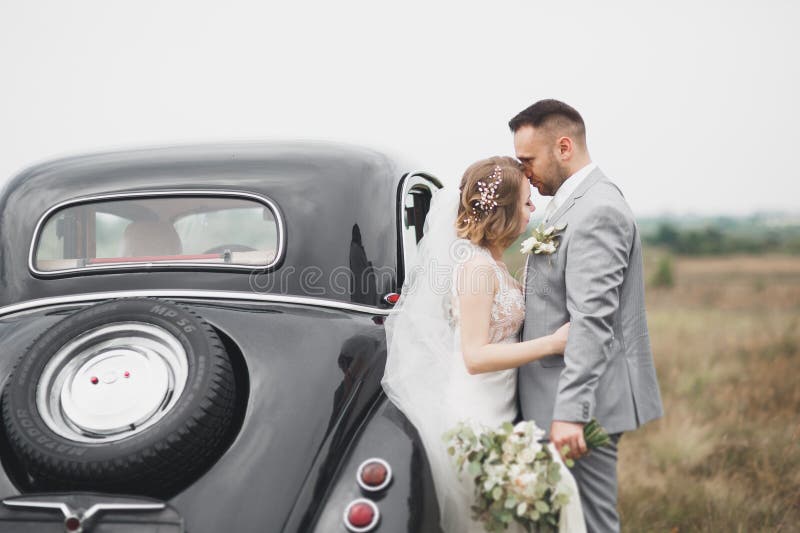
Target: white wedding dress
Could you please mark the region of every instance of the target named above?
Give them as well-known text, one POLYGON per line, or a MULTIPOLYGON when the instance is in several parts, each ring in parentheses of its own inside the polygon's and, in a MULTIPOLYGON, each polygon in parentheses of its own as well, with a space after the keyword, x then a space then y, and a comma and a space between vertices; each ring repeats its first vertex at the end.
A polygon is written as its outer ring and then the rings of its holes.
MULTIPOLYGON (((454 358, 446 394, 446 408, 453 412, 447 417, 462 420, 495 429, 507 421, 514 421, 517 416, 516 392, 517 388, 517 369, 511 369, 472 375, 468 373, 461 357, 454 358)), ((475 255, 486 257, 481 263, 491 265, 499 282, 492 306, 489 327, 489 343, 498 344, 519 342, 519 332, 525 317, 525 305, 522 287, 511 275, 505 266, 496 263, 488 250, 464 241, 464 245, 473 247, 475 255)), ((560 533, 571 533, 586 532, 576 484, 573 477, 562 463, 561 491, 570 494, 570 502, 561 512, 559 528, 560 533)), ((454 356, 460 356, 460 328, 458 318, 458 269, 457 267, 452 295, 454 335, 454 356)), ((466 493, 472 496, 474 489, 472 481, 463 475, 461 481, 466 493)), ((467 533, 479 533, 485 531, 481 523, 470 521, 467 533)), ((508 530, 515 533, 524 531, 522 527, 515 523, 508 530)), ((561 463, 560 457, 553 446, 549 445, 553 456, 561 463)))
MULTIPOLYGON (((382 383, 388 396, 416 427, 425 447, 433 477, 440 510, 442 528, 447 533, 482 533, 483 524, 472 520, 470 507, 474 501, 474 485, 467 475, 459 475, 445 448, 443 434, 461 421, 493 428, 516 419, 517 369, 470 375, 467 371, 461 354, 458 296, 458 275, 466 261, 477 260, 490 265, 498 281, 489 323, 490 343, 517 343, 526 311, 522 288, 505 267, 495 262, 488 250, 456 237, 452 229, 458 198, 443 196, 439 193, 434 198, 417 262, 409 271, 401 299, 386 324, 388 352, 386 370, 382 383)), ((576 484, 568 469, 563 465, 560 492, 570 493, 570 502, 561 510, 559 533, 585 533, 585 526, 576 484)), ((523 533, 522 527, 512 522, 508 532, 523 533)), ((554 458, 561 460, 550 444, 554 458)))

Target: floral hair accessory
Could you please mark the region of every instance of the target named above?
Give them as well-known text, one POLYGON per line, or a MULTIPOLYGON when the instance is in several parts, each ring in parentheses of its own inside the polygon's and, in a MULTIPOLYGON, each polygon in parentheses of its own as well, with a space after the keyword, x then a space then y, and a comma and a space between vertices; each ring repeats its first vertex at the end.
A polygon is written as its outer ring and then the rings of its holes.
POLYGON ((480 199, 472 201, 472 215, 466 218, 464 222, 477 222, 485 215, 493 211, 497 206, 497 190, 503 179, 501 167, 496 165, 493 170, 492 174, 486 178, 477 182, 478 190, 480 194, 480 199))

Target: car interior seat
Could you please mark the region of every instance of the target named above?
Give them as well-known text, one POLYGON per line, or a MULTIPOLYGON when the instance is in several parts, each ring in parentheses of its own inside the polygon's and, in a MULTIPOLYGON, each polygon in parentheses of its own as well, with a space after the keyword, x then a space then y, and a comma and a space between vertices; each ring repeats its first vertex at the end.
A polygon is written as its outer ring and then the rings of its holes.
POLYGON ((155 256, 163 256, 180 255, 182 251, 182 242, 177 232, 171 223, 164 221, 133 221, 124 229, 121 256, 126 257, 155 256))

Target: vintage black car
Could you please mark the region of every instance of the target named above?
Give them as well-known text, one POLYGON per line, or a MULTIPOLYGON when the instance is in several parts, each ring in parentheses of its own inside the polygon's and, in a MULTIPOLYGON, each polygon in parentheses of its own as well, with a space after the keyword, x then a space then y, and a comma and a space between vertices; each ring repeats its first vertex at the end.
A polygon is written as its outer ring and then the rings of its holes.
POLYGON ((438 531, 438 509, 424 450, 411 423, 384 397, 380 384, 387 353, 383 323, 402 285, 405 265, 416 250, 437 178, 385 155, 363 148, 325 143, 299 142, 155 148, 72 157, 35 165, 7 182, 0 197, 0 376, 3 422, 0 426, 0 531, 145 531, 234 532, 438 531))

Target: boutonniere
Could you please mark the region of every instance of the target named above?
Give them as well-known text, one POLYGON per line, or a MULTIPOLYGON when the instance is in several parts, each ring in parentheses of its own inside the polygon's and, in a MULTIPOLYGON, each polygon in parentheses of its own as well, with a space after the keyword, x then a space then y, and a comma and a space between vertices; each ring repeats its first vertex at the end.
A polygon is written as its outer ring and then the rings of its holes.
POLYGON ((566 223, 556 226, 545 227, 543 223, 531 231, 531 236, 522 242, 520 252, 525 255, 532 254, 541 254, 550 255, 556 252, 559 242, 560 235, 565 229, 567 225, 566 223))

